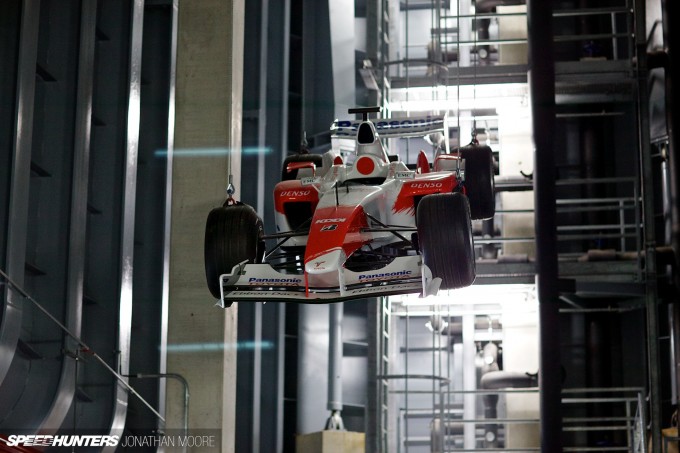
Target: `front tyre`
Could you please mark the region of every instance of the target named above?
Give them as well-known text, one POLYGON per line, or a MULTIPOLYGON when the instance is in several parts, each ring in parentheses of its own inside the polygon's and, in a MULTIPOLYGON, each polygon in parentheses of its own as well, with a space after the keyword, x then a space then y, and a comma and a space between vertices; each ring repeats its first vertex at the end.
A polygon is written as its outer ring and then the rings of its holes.
POLYGON ((423 261, 430 269, 434 277, 438 277, 442 279, 441 289, 452 289, 470 286, 475 281, 475 258, 472 234, 469 203, 467 197, 459 193, 435 194, 424 196, 417 207, 416 217, 418 236, 418 242, 423 261))
POLYGON ((213 297, 220 299, 221 294, 219 278, 221 274, 231 273, 234 266, 244 261, 251 263, 261 263, 264 254, 263 227, 262 221, 252 207, 241 203, 224 206, 213 209, 209 214, 206 224, 204 248, 205 268, 208 287, 213 297))

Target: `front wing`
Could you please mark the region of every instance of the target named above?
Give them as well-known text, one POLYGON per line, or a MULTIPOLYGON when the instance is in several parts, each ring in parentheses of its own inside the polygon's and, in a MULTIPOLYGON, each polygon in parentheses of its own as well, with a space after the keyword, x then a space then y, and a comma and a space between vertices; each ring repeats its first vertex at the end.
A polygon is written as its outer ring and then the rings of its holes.
POLYGON ((249 301, 253 302, 268 301, 314 303, 328 303, 373 296, 383 296, 399 294, 420 293, 425 295, 436 294, 441 279, 432 279, 430 269, 422 263, 422 256, 400 256, 383 268, 364 272, 354 272, 344 268, 340 270, 339 281, 345 283, 334 287, 307 287, 304 274, 284 274, 277 271, 268 264, 249 264, 245 262, 235 266, 230 274, 220 275, 221 293, 221 300, 217 303, 224 308, 226 302, 249 301))

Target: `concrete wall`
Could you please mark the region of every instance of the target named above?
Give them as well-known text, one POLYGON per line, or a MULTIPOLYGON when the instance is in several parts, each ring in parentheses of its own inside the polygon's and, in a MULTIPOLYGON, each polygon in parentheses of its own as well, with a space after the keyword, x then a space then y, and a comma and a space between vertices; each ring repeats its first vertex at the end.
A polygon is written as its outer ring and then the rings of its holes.
MULTIPOLYGON (((233 451, 235 404, 237 306, 224 310, 218 309, 206 286, 203 259, 203 246, 205 221, 210 210, 224 202, 230 159, 236 187, 240 185, 240 165, 244 0, 180 1, 177 67, 177 101, 173 179, 172 232, 170 275, 170 296, 168 338, 168 372, 182 374, 189 382, 191 395, 189 430, 220 430, 222 435, 222 452, 233 451), (207 155, 201 151, 218 149, 225 152, 207 155)), ((169 382, 167 392, 167 429, 181 429, 183 395, 177 385, 169 382)))
MULTIPOLYGON (((520 177, 522 172, 526 174, 533 174, 533 148, 531 144, 531 127, 528 108, 514 108, 508 109, 498 109, 499 119, 499 131, 500 151, 499 156, 500 176, 520 177)), ((534 218, 533 214, 523 214, 502 217, 502 233, 503 237, 534 237, 534 218)), ((524 192, 502 192, 501 197, 502 209, 508 210, 515 209, 532 209, 534 205, 534 195, 532 190, 524 192)), ((503 245, 502 254, 527 254, 531 257, 535 257, 535 246, 533 242, 523 242, 521 243, 507 243, 503 245)))
MULTIPOLYGON (((504 312, 502 319, 504 337, 503 342, 503 363, 505 371, 536 373, 538 371, 539 351, 538 320, 537 312, 527 312, 526 304, 517 304, 517 312, 508 311, 504 312)), ((507 419, 539 419, 539 393, 519 393, 506 395, 507 413, 507 419)), ((535 448, 540 446, 539 427, 538 423, 516 424, 512 423, 506 425, 506 448, 535 448)))

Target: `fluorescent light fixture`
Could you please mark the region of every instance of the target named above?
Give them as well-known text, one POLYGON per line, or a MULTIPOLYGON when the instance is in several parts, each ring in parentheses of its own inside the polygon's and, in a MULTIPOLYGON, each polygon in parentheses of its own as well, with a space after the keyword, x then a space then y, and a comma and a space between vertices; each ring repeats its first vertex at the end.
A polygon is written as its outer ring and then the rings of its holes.
POLYGON ((254 350, 258 349, 265 350, 274 349, 275 346, 273 342, 269 341, 263 341, 259 342, 251 341, 242 341, 235 343, 224 343, 220 342, 202 343, 171 344, 167 346, 167 351, 170 353, 185 353, 208 352, 213 352, 227 350, 254 350))
MULTIPOLYGON (((173 152, 173 157, 218 157, 225 156, 231 153, 231 149, 227 148, 196 148, 194 149, 175 149, 173 152)), ((252 155, 269 154, 274 150, 270 147, 243 147, 240 151, 242 155, 252 155)), ((167 157, 168 152, 164 149, 154 151, 154 157, 163 158, 167 157)))
MULTIPOLYGON (((431 100, 414 100, 393 102, 390 104, 393 112, 403 111, 412 113, 421 112, 428 112, 432 111, 436 112, 449 111, 455 112, 466 111, 472 111, 478 109, 506 109, 514 107, 519 108, 527 108, 525 97, 514 97, 510 98, 492 98, 460 99, 460 101, 455 99, 431 100)), ((526 117, 529 117, 527 112, 526 117)))
POLYGON ((518 83, 514 84, 488 84, 476 85, 424 87, 413 87, 391 90, 390 96, 389 107, 392 112, 450 112, 471 111, 479 109, 494 109, 509 110, 526 109, 528 118, 528 89, 527 84, 518 83))
POLYGON ((495 285, 475 285, 454 290, 441 290, 437 296, 430 296, 426 298, 422 298, 416 295, 392 296, 391 301, 407 307, 454 306, 470 306, 487 305, 504 306, 510 304, 525 304, 536 305, 536 288, 534 284, 497 284, 495 285))

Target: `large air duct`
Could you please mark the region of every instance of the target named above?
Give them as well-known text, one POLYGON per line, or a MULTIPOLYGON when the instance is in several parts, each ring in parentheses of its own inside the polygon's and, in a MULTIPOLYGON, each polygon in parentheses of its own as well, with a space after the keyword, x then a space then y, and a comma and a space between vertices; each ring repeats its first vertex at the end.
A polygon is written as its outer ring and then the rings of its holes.
POLYGON ((676 1, 662 0, 662 13, 664 50, 655 52, 648 55, 648 64, 650 69, 659 67, 663 67, 665 72, 665 104, 668 139, 669 180, 671 201, 670 205, 671 211, 671 244, 674 250, 676 267, 674 278, 676 287, 680 289, 680 276, 678 271, 680 263, 680 204, 678 200, 680 188, 680 156, 678 156, 676 131, 680 128, 675 110, 680 100, 680 95, 673 85, 674 71, 671 63, 679 35, 673 31, 674 27, 670 24, 672 19, 677 13, 672 12, 678 8, 676 1))
MULTIPOLYGON (((674 88, 673 83, 676 72, 671 62, 677 47, 678 38, 679 34, 675 32, 671 22, 677 16, 678 2, 670 0, 661 0, 662 16, 663 40, 664 50, 647 53, 647 62, 649 69, 663 68, 665 73, 665 109, 668 143, 666 167, 664 173, 668 180, 664 186, 668 188, 669 196, 664 197, 664 211, 668 210, 670 215, 670 237, 665 238, 670 242, 674 257, 672 274, 676 292, 680 292, 680 156, 678 150, 678 140, 676 133, 680 128, 677 115, 675 111, 680 100, 680 91, 674 88)), ((674 347, 674 357, 671 357, 671 365, 674 369, 671 375, 675 377, 674 385, 676 401, 680 392, 680 381, 678 364, 680 337, 680 326, 678 320, 680 311, 677 300, 671 310, 672 315, 671 336, 671 343, 674 347)))

